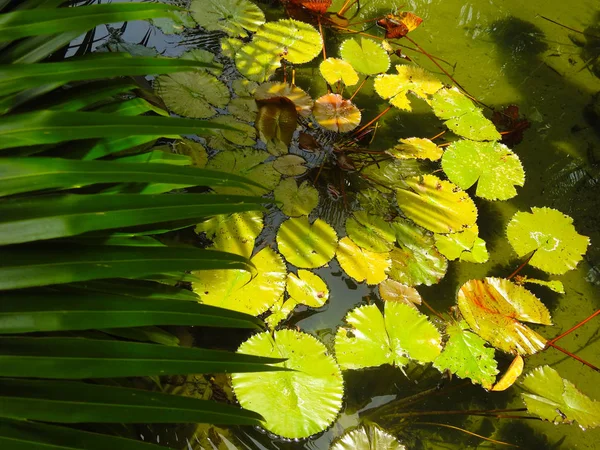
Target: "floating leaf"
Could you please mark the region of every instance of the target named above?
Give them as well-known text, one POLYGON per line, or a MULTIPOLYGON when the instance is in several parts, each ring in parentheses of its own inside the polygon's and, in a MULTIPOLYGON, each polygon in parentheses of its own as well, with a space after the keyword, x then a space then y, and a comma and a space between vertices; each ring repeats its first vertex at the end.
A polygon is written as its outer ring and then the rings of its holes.
POLYGON ((422 300, 418 291, 414 288, 403 284, 395 280, 389 278, 378 285, 378 289, 381 299, 387 302, 402 302, 412 307, 416 308, 415 304, 421 304, 422 300))
POLYGON ((356 128, 360 122, 361 118, 361 114, 359 110, 353 103, 348 100, 343 99, 342 95, 330 93, 323 96, 316 100, 313 110, 313 113, 318 123, 325 129, 337 132, 347 132, 356 128))
POLYGON ((229 113, 237 119, 247 122, 255 122, 257 119, 258 107, 254 98, 250 97, 238 97, 231 99, 227 107, 229 113))
POLYGON ((174 14, 169 18, 168 17, 158 18, 151 19, 152 24, 161 30, 162 33, 168 35, 179 34, 190 28, 194 28, 196 26, 196 22, 192 18, 188 11, 173 11, 170 13, 174 14))
POLYGON ((264 312, 281 297, 285 289, 287 271, 284 263, 280 255, 269 247, 265 247, 250 259, 255 266, 257 273, 253 278, 249 271, 235 270, 208 270, 198 271, 194 273, 198 281, 191 284, 195 293, 198 294, 202 303, 254 315, 258 315, 264 312))
POLYGON ((234 51, 235 63, 238 70, 242 75, 252 81, 261 82, 267 81, 275 72, 280 66, 281 62, 281 58, 276 51, 276 46, 271 45, 264 49, 259 46, 253 41, 239 48, 223 49, 228 53, 232 50, 234 51))
POLYGON ((386 151, 387 154, 399 159, 428 159, 432 161, 438 160, 443 156, 444 151, 429 139, 412 137, 414 138, 400 139, 399 144, 386 151))
POLYGON ((252 81, 242 78, 238 78, 232 81, 231 87, 233 91, 237 96, 244 97, 249 97, 254 95, 257 90, 258 86, 256 82, 252 81))
POLYGON ((524 366, 524 361, 521 355, 517 355, 511 363, 509 367, 499 381, 493 386, 492 391, 503 391, 507 389, 512 386, 521 374, 523 370, 524 366))
POLYGON ((441 353, 441 335, 434 325, 430 322, 427 317, 408 305, 397 302, 386 302, 384 307, 385 318, 376 305, 361 306, 349 312, 345 319, 350 328, 340 327, 335 338, 335 348, 337 360, 343 370, 377 366, 384 364, 389 364, 403 367, 410 359, 423 363, 431 362, 441 353))
POLYGON ((569 424, 576 421, 582 429, 593 428, 600 426, 600 402, 589 398, 581 392, 570 381, 561 378, 557 371, 549 366, 543 366, 535 369, 525 376, 520 385, 529 392, 521 394, 530 413, 556 424, 562 423, 569 424))
POLYGON ((342 59, 350 64, 356 71, 365 75, 373 75, 386 72, 389 68, 390 62, 389 56, 382 46, 373 40, 362 37, 360 42, 356 39, 348 39, 341 44, 340 53, 342 59))
POLYGON ((270 153, 278 155, 287 153, 290 144, 297 125, 298 114, 294 105, 290 100, 284 97, 278 97, 267 100, 258 102, 259 106, 255 125, 259 133, 260 138, 266 143, 274 143, 276 148, 279 148, 276 153, 270 151, 270 153))
POLYGON ((300 269, 297 275, 289 272, 287 280, 287 289, 289 296, 299 304, 303 304, 314 308, 318 308, 324 305, 327 301, 329 297, 329 291, 324 281, 317 275, 309 271, 300 269))
POLYGON ((425 175, 421 177, 414 177, 407 179, 406 183, 410 189, 399 189, 396 193, 398 205, 406 215, 416 223, 435 233, 455 233, 475 224, 477 217, 477 210, 473 201, 466 192, 462 191, 452 183, 438 178, 432 175, 425 175))
POLYGON ((293 155, 289 154, 282 156, 278 157, 273 163, 273 167, 280 173, 287 176, 298 176, 304 174, 307 170, 306 163, 305 159, 298 155, 293 155))
POLYGON ((254 94, 256 100, 267 100, 272 98, 281 97, 287 98, 289 100, 294 104, 298 114, 304 117, 310 116, 314 103, 312 99, 305 91, 298 87, 287 83, 277 82, 269 82, 259 85, 254 94))
POLYGON ((424 173, 416 160, 400 160, 393 158, 394 159, 385 160, 377 164, 372 164, 363 169, 362 173, 367 179, 372 181, 374 189, 387 193, 400 188, 406 188, 407 186, 405 179, 424 173))
POLYGON ((351 277, 358 282, 366 281, 367 284, 374 285, 384 281, 387 277, 386 271, 390 265, 390 260, 389 253, 378 253, 369 251, 361 248, 353 241, 348 237, 344 237, 339 242, 336 254, 339 263, 343 270, 351 277))
POLYGON ((283 296, 270 308, 271 314, 264 320, 270 328, 273 329, 290 315, 297 305, 298 304, 295 299, 289 299, 284 301, 283 296))
POLYGON ((515 252, 521 257, 535 250, 535 253, 529 262, 532 266, 552 274, 562 274, 575 268, 585 253, 590 242, 588 237, 578 234, 573 225, 573 219, 557 210, 545 207, 541 208, 532 207, 532 213, 522 212, 517 212, 510 221, 507 228, 507 237, 515 252))
POLYGON ((386 432, 373 423, 368 425, 363 425, 350 431, 346 431, 343 435, 336 439, 329 448, 329 450, 406 450, 406 447, 402 445, 396 440, 394 436, 386 432))
POLYGON ((548 281, 524 277, 517 276, 515 277, 518 284, 530 283, 548 287, 550 289, 555 292, 563 294, 565 293, 564 286, 562 282, 558 280, 550 280, 548 281))
POLYGON ((328 58, 320 64, 319 68, 322 75, 328 84, 333 85, 339 81, 343 82, 347 86, 352 86, 358 83, 358 75, 352 66, 346 61, 336 58, 328 58))
POLYGON ((504 200, 514 197, 517 193, 514 186, 523 186, 525 181, 525 174, 519 158, 506 146, 497 142, 477 142, 466 140, 460 140, 449 146, 444 153, 442 161, 442 168, 450 180, 461 188, 465 190, 477 183, 476 195, 489 200, 504 200))
POLYGON ((384 99, 389 99, 390 104, 400 109, 410 111, 412 110, 411 104, 407 94, 410 92, 424 99, 426 99, 438 91, 443 88, 443 84, 432 74, 419 67, 411 65, 396 65, 397 74, 391 75, 384 74, 379 76, 375 79, 374 86, 377 93, 384 99))
POLYGON ((485 341, 475 334, 468 330, 468 324, 464 321, 459 322, 461 323, 448 325, 446 332, 449 338, 442 352, 436 359, 433 364, 438 370, 443 371, 447 370, 461 378, 469 378, 475 383, 480 384, 487 389, 491 388, 499 371, 497 369, 497 363, 494 358, 494 349, 485 346, 485 341))
POLYGON ((195 229, 196 233, 204 232, 209 239, 213 240, 213 248, 223 251, 240 255, 249 258, 254 248, 254 241, 263 229, 263 214, 260 212, 252 211, 250 212, 235 213, 226 215, 217 215, 197 225, 195 229))
POLYGON ((222 31, 231 36, 248 37, 247 31, 257 31, 260 26, 265 23, 265 18, 261 9, 253 3, 248 0, 192 0, 190 8, 192 16, 197 23, 208 31, 222 31))
POLYGON ((385 29, 386 33, 385 34, 386 39, 398 39, 403 37, 415 29, 422 23, 423 19, 411 12, 402 12, 399 14, 389 14, 377 21, 377 25, 385 29))
POLYGON ((475 141, 493 141, 500 140, 501 136, 494 126, 492 122, 485 117, 480 109, 475 106, 471 100, 455 88, 449 89, 445 88, 440 90, 433 96, 431 104, 435 115, 442 120, 446 120, 445 125, 456 134, 475 141))
POLYGON ((191 157, 192 165, 199 168, 204 168, 208 161, 208 155, 205 147, 201 144, 190 139, 184 139, 177 140, 173 145, 173 149, 176 154, 185 155, 191 157))
POLYGON ((229 187, 214 187, 215 192, 223 194, 260 195, 265 194, 271 190, 279 183, 280 175, 273 167, 272 162, 264 162, 270 155, 263 151, 249 149, 247 150, 238 150, 219 153, 208 162, 207 168, 244 176, 264 186, 264 189, 253 186, 245 188, 229 187))
POLYGON ((155 87, 158 94, 163 100, 168 108, 175 113, 185 117, 198 118, 207 118, 216 115, 216 110, 212 107, 224 108, 230 100, 230 93, 226 86, 214 76, 201 71, 185 72, 159 76, 155 81, 155 87))
POLYGON ((221 136, 228 141, 234 144, 245 146, 250 146, 255 144, 256 138, 256 133, 255 128, 248 124, 235 119, 231 116, 222 115, 211 120, 211 122, 225 125, 231 129, 215 129, 215 133, 221 136))
POLYGON ((489 258, 489 254, 487 250, 486 243, 484 240, 478 237, 472 247, 470 251, 466 251, 460 254, 460 261, 475 263, 482 263, 487 262, 489 258))
POLYGON ((471 227, 467 228, 460 232, 449 234, 434 234, 435 244, 440 253, 450 260, 460 259, 462 261, 481 263, 486 262, 489 256, 487 252, 485 241, 478 237, 478 226, 476 224, 471 227))
POLYGON ((234 60, 239 49, 240 49, 244 46, 244 42, 240 39, 236 38, 221 38, 221 51, 224 56, 230 59, 234 60))
POLYGON ((179 57, 182 59, 188 59, 206 63, 212 65, 212 67, 199 68, 199 70, 204 70, 216 76, 220 76, 223 71, 223 65, 215 61, 215 54, 209 51, 199 48, 188 51, 184 53, 179 57))
POLYGON ((509 353, 525 355, 532 354, 544 349, 546 340, 541 336, 523 324, 519 321, 548 325, 552 324, 549 312, 536 296, 521 286, 517 285, 506 279, 489 277, 483 280, 471 280, 462 285, 458 293, 458 304, 460 311, 472 330, 495 347, 509 353))
POLYGON ((331 226, 321 219, 316 219, 311 225, 306 216, 295 218, 291 218, 282 223, 277 234, 277 243, 280 251, 285 257, 288 262, 299 268, 318 268, 328 263, 334 257, 337 244, 337 235, 335 231, 331 226))
POLYGON ((324 430, 334 422, 342 405, 343 393, 343 381, 340 369, 323 344, 309 334, 291 330, 281 330, 272 332, 265 332, 255 335, 241 345, 238 352, 244 354, 287 358, 286 362, 278 363, 273 366, 293 369, 290 371, 232 374, 232 382, 235 393, 242 407, 256 412, 262 415, 264 419, 263 425, 268 431, 287 438, 305 438, 324 430))
POLYGON ((279 206, 283 213, 291 217, 296 217, 306 215, 307 217, 310 213, 318 204, 319 199, 318 192, 308 181, 304 181, 298 188, 295 178, 286 178, 281 181, 274 191, 274 197, 276 201, 284 203, 279 206))
POLYGON ((346 223, 346 231, 348 235, 356 244, 364 249, 374 252, 385 252, 389 251, 394 247, 395 237, 395 232, 391 225, 380 216, 369 214, 365 211, 355 211, 353 216, 347 218, 346 223))
POLYGON ((368 213, 381 216, 388 214, 392 206, 391 201, 379 191, 370 187, 369 189, 364 189, 358 192, 357 197, 360 207, 368 213))

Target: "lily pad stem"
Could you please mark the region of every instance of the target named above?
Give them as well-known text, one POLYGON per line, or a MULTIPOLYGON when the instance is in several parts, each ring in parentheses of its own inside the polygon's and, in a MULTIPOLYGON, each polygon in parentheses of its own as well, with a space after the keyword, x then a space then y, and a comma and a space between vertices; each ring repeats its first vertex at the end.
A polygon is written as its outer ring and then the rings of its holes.
POLYGON ((391 105, 390 105, 380 113, 373 119, 356 131, 352 133, 354 134, 352 135, 357 135, 365 129, 377 121, 387 113, 392 107, 391 105))
POLYGON ((600 369, 592 364, 574 354, 563 348, 558 346, 550 341, 547 341, 546 345, 548 346, 545 348, 551 347, 567 355, 581 363, 589 367, 593 370, 600 373, 600 369))
POLYGON ((536 253, 537 249, 531 253, 531 254, 516 270, 507 277, 508 279, 512 279, 514 277, 526 266, 536 253))
MULTIPOLYGON (((430 422, 414 422, 413 425, 428 425, 439 426, 448 428, 460 431, 465 433, 479 438, 493 443, 512 447, 519 448, 519 446, 505 442, 492 439, 464 429, 459 427, 454 426, 445 424, 430 422)), ((526 415, 521 418, 528 418, 526 415)), ((538 418, 533 418, 536 419, 538 418)))
POLYGON ((561 339, 586 323, 595 317, 600 314, 600 309, 599 309, 591 315, 576 325, 570 328, 570 329, 549 341, 547 342, 546 346, 552 345, 553 344, 557 341, 561 339))
POLYGON ((368 75, 367 75, 349 99, 350 103, 362 88, 369 77, 368 75))

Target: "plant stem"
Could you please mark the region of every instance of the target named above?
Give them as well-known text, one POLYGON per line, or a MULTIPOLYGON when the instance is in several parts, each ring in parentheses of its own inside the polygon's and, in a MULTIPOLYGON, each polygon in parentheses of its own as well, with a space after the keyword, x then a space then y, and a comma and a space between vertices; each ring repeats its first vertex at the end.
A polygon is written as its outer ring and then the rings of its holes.
POLYGON ((558 346, 549 340, 546 345, 550 347, 552 347, 561 352, 573 358, 579 362, 589 367, 593 370, 600 373, 600 369, 583 359, 563 348, 558 346))
POLYGON ((356 135, 377 121, 384 115, 393 107, 390 105, 380 113, 373 119, 366 124, 358 130, 354 132, 353 131, 353 135, 356 135))
POLYGON ((560 335, 547 342, 546 346, 552 345, 553 344, 557 341, 561 339, 586 323, 595 317, 600 314, 600 309, 599 309, 587 318, 580 322, 579 323, 560 335))
POLYGON ((322 40, 322 48, 323 60, 326 60, 327 58, 325 46, 325 39, 323 30, 320 16, 317 16, 319 30, 322 40))
POLYGON ((362 88, 369 77, 368 74, 363 80, 356 90, 354 92, 350 98, 349 97, 349 101, 352 101, 355 96, 357 95, 361 88, 362 88))
POLYGON ((438 423, 428 422, 416 422, 412 425, 428 425, 439 426, 448 428, 460 431, 465 433, 479 438, 493 443, 512 447, 519 448, 519 446, 501 441, 495 440, 458 427, 450 425, 438 423))
POLYGON ((431 138, 428 139, 432 141, 440 137, 445 134, 447 130, 444 130, 442 131, 436 135, 431 138))
POLYGON ((517 275, 529 262, 535 254, 537 250, 536 248, 531 254, 516 270, 507 277, 509 279, 511 279, 517 275))
POLYGON ((546 20, 559 26, 574 32, 588 36, 589 36, 600 39, 600 36, 589 34, 587 34, 584 32, 570 27, 542 15, 539 15, 542 19, 546 20))

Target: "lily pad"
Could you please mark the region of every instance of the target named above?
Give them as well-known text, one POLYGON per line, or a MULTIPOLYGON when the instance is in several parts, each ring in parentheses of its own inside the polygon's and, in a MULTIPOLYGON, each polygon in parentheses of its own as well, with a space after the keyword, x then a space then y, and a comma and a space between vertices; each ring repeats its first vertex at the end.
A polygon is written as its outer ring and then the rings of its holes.
POLYGON ((186 72, 158 76, 155 81, 155 89, 168 108, 175 113, 185 117, 196 118, 207 118, 216 115, 216 110, 212 107, 223 108, 229 103, 230 95, 228 88, 214 76, 208 73, 200 71, 186 72))
POLYGON ((199 168, 204 168, 208 161, 208 155, 205 147, 201 144, 190 139, 183 138, 177 141, 173 144, 173 148, 174 152, 178 154, 185 155, 191 158, 192 165, 199 168))
POLYGON ((222 46, 222 50, 227 54, 234 50, 235 63, 238 70, 242 75, 252 81, 261 82, 267 81, 274 74, 281 64, 281 57, 277 54, 275 46, 269 46, 264 50, 253 41, 238 48, 234 48, 235 43, 227 43, 227 47, 222 46))
POLYGON ((428 159, 432 161, 435 161, 440 159, 444 153, 442 149, 429 139, 412 137, 414 138, 400 139, 399 144, 386 151, 386 153, 398 159, 428 159))
POLYGON ((233 37, 248 37, 247 31, 257 31, 260 26, 265 23, 265 17, 261 9, 249 0, 192 0, 190 7, 191 14, 195 21, 206 30, 211 31, 221 31, 233 37))
POLYGON ((358 39, 349 39, 343 42, 340 48, 340 52, 341 58, 352 66, 356 71, 365 75, 373 75, 383 73, 389 69, 390 61, 389 56, 382 46, 373 40, 362 37, 359 42, 358 39))
POLYGON ((295 299, 289 299, 284 301, 283 295, 277 302, 270 307, 271 314, 265 319, 266 324, 268 325, 270 329, 273 329, 284 320, 287 319, 292 312, 298 304, 295 299))
POLYGON ((294 132, 297 126, 298 115, 294 104, 288 99, 284 97, 280 97, 258 102, 259 106, 255 125, 261 140, 268 144, 273 143, 276 150, 268 152, 277 155, 288 153, 288 148, 292 140, 294 132))
POLYGON ((289 154, 278 157, 273 163, 273 168, 283 175, 290 176, 298 176, 304 174, 307 170, 306 163, 305 159, 298 155, 293 155, 289 154))
POLYGON ((448 147, 444 153, 442 161, 442 168, 450 180, 464 190, 469 188, 477 182, 476 195, 489 200, 506 200, 517 195, 515 186, 523 186, 525 181, 525 174, 519 158, 506 145, 496 142, 480 142, 461 140, 454 143, 448 147))
POLYGON ((462 261, 481 263, 486 262, 489 257, 486 246, 485 241, 478 237, 478 227, 476 224, 471 227, 467 228, 460 232, 449 234, 434 234, 435 244, 440 253, 450 260, 460 259, 462 261))
POLYGON ((292 178, 286 178, 280 182, 274 191, 275 200, 284 203, 279 206, 283 213, 291 217, 308 216, 310 213, 318 204, 319 199, 318 192, 308 181, 305 181, 298 187, 296 180, 292 178))
POLYGON ((536 296, 522 286, 517 285, 506 279, 489 277, 482 280, 471 280, 462 285, 458 293, 458 304, 460 311, 472 330, 495 347, 508 353, 526 355, 533 354, 543 349, 546 343, 546 339, 519 321, 548 325, 552 325, 550 314, 546 308, 536 296))
POLYGON ((291 101, 294 105, 298 114, 301 116, 306 117, 310 116, 314 103, 312 99, 305 91, 298 87, 287 83, 279 82, 267 82, 258 86, 254 94, 256 100, 266 100, 279 97, 284 97, 291 101))
POLYGON ((285 290, 287 272, 285 264, 280 255, 269 247, 265 247, 250 259, 255 266, 257 274, 253 277, 250 272, 241 270, 202 270, 194 273, 198 281, 192 283, 192 289, 199 296, 202 303, 250 314, 255 316, 263 313, 281 297, 285 290))
POLYGON ((600 402, 590 398, 577 389, 575 385, 569 381, 561 378, 557 371, 549 366, 543 366, 535 369, 525 376, 520 385, 529 392, 521 394, 529 412, 543 419, 557 424, 561 423, 568 424, 576 421, 583 430, 600 426, 600 402))
POLYGON ((209 239, 213 240, 213 248, 218 250, 237 254, 249 258, 254 248, 255 240, 263 228, 263 214, 260 212, 252 211, 250 212, 235 213, 226 215, 217 215, 197 225, 195 229, 196 233, 204 232, 209 239))
POLYGON ((241 345, 237 352, 244 354, 267 357, 286 358, 285 362, 274 364, 275 367, 283 367, 293 370, 274 372, 242 373, 232 374, 232 382, 235 394, 242 407, 259 413, 264 419, 263 425, 265 429, 280 436, 292 439, 308 437, 324 430, 334 422, 341 408, 344 391, 341 371, 333 358, 328 354, 325 346, 311 335, 293 330, 279 330, 272 333, 266 332, 255 335, 241 345))
POLYGON ((555 292, 563 294, 565 293, 564 286, 562 282, 558 280, 550 280, 548 281, 524 277, 519 281, 519 284, 528 283, 544 286, 550 289, 555 292))
POLYGON ((267 49, 271 49, 285 60, 293 64, 301 64, 309 62, 321 53, 322 45, 322 39, 320 33, 312 26, 306 23, 292 19, 279 19, 281 20, 267 23, 261 27, 253 37, 253 43, 260 47, 267 49))
POLYGON ((433 364, 438 370, 443 371, 447 370, 461 378, 470 378, 475 384, 481 384, 485 389, 490 389, 494 383, 496 376, 499 372, 497 368, 497 363, 494 358, 494 349, 485 346, 486 342, 480 337, 468 330, 468 324, 464 321, 459 322, 461 323, 448 325, 446 332, 449 338, 442 352, 436 359, 433 364))
POLYGON ((347 86, 352 86, 358 83, 359 78, 354 68, 347 62, 341 59, 335 58, 328 58, 322 62, 319 67, 321 74, 328 84, 333 85, 339 81, 343 82, 347 86))
POLYGON ((378 253, 369 251, 361 248, 353 241, 348 237, 344 237, 339 242, 336 254, 339 263, 343 270, 351 277, 358 282, 366 281, 367 285, 374 285, 384 281, 387 277, 386 271, 390 265, 390 260, 389 253, 378 253))
POLYGON ((588 237, 577 233, 573 224, 573 219, 557 210, 545 207, 541 208, 533 207, 531 213, 523 212, 517 212, 510 221, 507 228, 507 237, 515 252, 521 257, 535 250, 535 253, 529 262, 532 266, 552 274, 562 274, 575 268, 585 253, 590 242, 588 237))
POLYGON ((435 233, 455 233, 475 224, 477 217, 477 210, 473 201, 466 192, 462 191, 456 186, 448 181, 442 180, 432 175, 425 175, 421 177, 413 177, 406 180, 409 189, 399 189, 396 193, 398 205, 406 215, 416 223, 435 233))
POLYGON ((483 263, 487 262, 489 258, 489 254, 487 250, 486 242, 482 239, 478 237, 472 247, 470 251, 465 251, 461 253, 460 257, 460 261, 475 263, 483 263))
POLYGON ((406 447, 401 444, 394 436, 386 432, 373 423, 368 425, 363 425, 350 431, 346 431, 342 436, 335 440, 328 450, 406 450, 406 447))
POLYGON ((443 88, 443 84, 432 74, 419 67, 411 65, 396 65, 397 75, 387 74, 378 76, 375 80, 374 85, 376 92, 383 98, 389 100, 390 104, 402 110, 412 111, 410 100, 407 95, 410 92, 426 100, 427 98, 443 88))
POLYGON ((216 76, 220 76, 223 71, 223 65, 215 61, 215 56, 212 52, 202 49, 194 49, 184 53, 179 57, 182 59, 188 59, 211 64, 215 67, 198 68, 198 70, 204 70, 216 76))
POLYGON ((232 81, 231 87, 233 91, 237 96, 244 97, 249 97, 254 96, 255 92, 257 91, 258 85, 256 82, 242 78, 238 78, 232 81))
POLYGON ((222 55, 228 58, 234 60, 238 51, 246 44, 241 39, 235 38, 221 38, 221 51, 222 55))
POLYGON ((385 160, 377 164, 372 164, 363 169, 362 173, 368 180, 372 180, 374 188, 382 192, 388 193, 394 190, 402 188, 408 188, 408 184, 404 181, 412 176, 417 176, 422 174, 422 170, 417 160, 401 160, 395 159, 385 160))
POLYGON ((414 288, 403 284, 395 280, 389 278, 378 285, 378 289, 381 299, 387 302, 399 302, 404 303, 412 307, 416 308, 415 304, 422 304, 422 299, 418 291, 414 288))
POLYGON ((456 134, 475 141, 493 141, 500 140, 501 136, 491 121, 485 117, 480 109, 475 106, 473 102, 456 88, 446 88, 438 91, 433 97, 431 103, 434 112, 437 117, 445 121, 445 125, 456 134))
POLYGON ((360 207, 368 213, 381 216, 389 214, 392 207, 392 203, 389 198, 376 189, 372 188, 364 189, 358 192, 357 197, 360 207))
POLYGON ((344 370, 378 366, 388 364, 402 367, 407 364, 410 359, 424 364, 433 361, 441 352, 441 335, 434 325, 429 321, 427 317, 408 305, 397 302, 386 302, 384 307, 385 318, 376 305, 361 306, 349 312, 345 320, 350 327, 339 327, 335 339, 335 347, 336 357, 340 366, 344 370))
POLYGON ((323 96, 316 100, 313 110, 314 117, 321 126, 325 129, 341 133, 350 131, 356 128, 359 124, 361 120, 361 115, 360 111, 351 101, 344 99, 341 95, 331 93, 323 96))
POLYGON ((214 133, 221 136, 228 141, 234 144, 244 146, 250 146, 256 144, 256 132, 255 128, 248 124, 240 121, 230 116, 223 115, 212 119, 212 122, 225 125, 231 129, 214 129, 214 133))
POLYGON ((257 119, 258 107, 254 98, 250 97, 234 97, 229 103, 227 107, 229 113, 237 119, 246 122, 255 122, 257 119))
POLYGON ((320 308, 326 303, 329 298, 329 291, 325 282, 317 275, 307 270, 299 269, 297 275, 289 272, 287 280, 287 291, 290 297, 295 300, 297 304, 303 304, 315 308, 320 308))
POLYGON ((288 262, 299 268, 318 268, 328 263, 334 257, 337 244, 337 235, 335 231, 331 226, 321 219, 317 219, 311 224, 306 216, 295 218, 291 218, 282 223, 277 234, 276 240, 280 251, 285 257, 288 262))
POLYGON ((374 252, 385 252, 389 251, 394 247, 395 237, 395 232, 391 225, 380 216, 369 214, 365 211, 355 211, 353 216, 347 218, 346 223, 346 231, 349 237, 359 246, 364 249, 374 252))

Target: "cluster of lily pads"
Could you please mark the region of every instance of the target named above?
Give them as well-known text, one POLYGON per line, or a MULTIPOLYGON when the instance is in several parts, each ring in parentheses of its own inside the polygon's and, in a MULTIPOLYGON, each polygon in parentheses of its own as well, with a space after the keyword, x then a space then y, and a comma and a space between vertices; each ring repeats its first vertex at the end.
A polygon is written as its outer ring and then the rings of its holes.
MULTIPOLYGON (((235 253, 251 259, 255 273, 239 270, 201 271, 193 275, 192 287, 204 303, 264 317, 271 330, 256 334, 239 347, 241 353, 288 359, 279 365, 292 371, 233 374, 232 382, 239 404, 264 416, 264 429, 287 438, 306 438, 331 426, 342 407, 344 393, 343 372, 388 364, 401 369, 410 363, 427 364, 493 390, 507 389, 523 369, 521 357, 544 350, 547 340, 522 322, 551 325, 551 316, 542 302, 522 285, 527 282, 545 285, 560 292, 563 285, 557 280, 487 278, 467 281, 457 292, 457 313, 436 325, 417 309, 422 300, 415 286, 436 284, 445 275, 449 259, 480 263, 489 259, 485 243, 478 234, 476 205, 466 189, 485 200, 506 200, 517 195, 516 187, 524 185, 525 175, 518 155, 500 142, 501 135, 470 97, 414 64, 398 64, 392 74, 389 48, 370 38, 346 38, 335 57, 325 58, 318 68, 329 88, 316 100, 289 81, 270 81, 279 72, 293 79, 288 68, 314 60, 323 50, 322 36, 312 25, 288 18, 266 23, 262 10, 247 0, 192 0, 191 16, 204 30, 223 32, 219 56, 198 48, 181 56, 214 63, 212 68, 157 77, 155 89, 170 110, 181 116, 212 119, 229 126, 202 142, 186 139, 175 142, 174 151, 190 156, 194 165, 243 175, 261 184, 251 192, 229 187, 214 188, 218 194, 270 195, 286 219, 279 225, 272 245, 255 245, 265 225, 263 211, 217 216, 195 227, 212 242, 209 248, 235 253), (309 168, 298 143, 300 134, 311 135, 325 153, 333 132, 344 139, 362 123, 360 110, 345 93, 347 86, 357 85, 361 78, 373 79, 374 90, 394 107, 411 112, 411 97, 424 100, 453 136, 446 147, 422 137, 404 138, 386 152, 388 160, 360 167, 360 176, 371 183, 352 203, 343 236, 317 214, 321 196, 311 181, 302 178, 309 168), (377 287, 384 309, 375 304, 363 305, 348 312, 331 350, 311 334, 286 328, 285 321, 297 307, 322 308, 329 299, 327 284, 313 270, 327 265, 335 258, 350 279, 377 287), (499 380, 495 349, 517 356, 514 367, 499 380), (424 159, 439 163, 445 178, 415 169, 407 161, 424 159)), ((562 274, 578 265, 590 241, 576 232, 570 217, 550 208, 532 208, 531 212, 517 212, 508 225, 507 238, 519 258, 534 253, 528 264, 552 274, 562 274)), ((549 367, 540 367, 523 378, 524 399, 530 412, 552 422, 577 422, 583 427, 599 426, 600 404, 587 398, 549 367)), ((341 438, 332 448, 353 448, 354 439, 391 439, 388 448, 403 448, 394 438, 375 427, 362 427, 341 438)))

